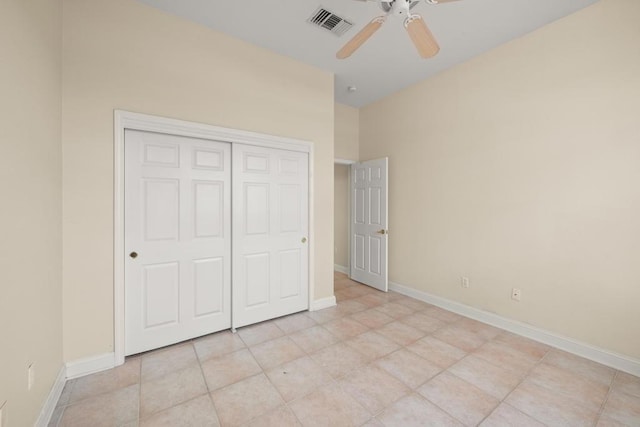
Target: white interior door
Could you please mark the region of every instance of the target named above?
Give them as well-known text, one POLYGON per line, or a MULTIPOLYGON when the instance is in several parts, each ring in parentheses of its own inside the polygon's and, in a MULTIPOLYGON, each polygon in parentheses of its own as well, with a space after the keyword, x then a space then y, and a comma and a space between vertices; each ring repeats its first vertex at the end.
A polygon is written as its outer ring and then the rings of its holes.
POLYGON ((233 252, 233 327, 238 327, 308 309, 309 288, 308 273, 308 153, 297 152, 238 144, 233 144, 233 233, 234 237, 233 252))
POLYGON ((351 167, 351 235, 350 239, 351 253, 351 278, 357 281, 383 291, 388 291, 388 274, 387 270, 388 262, 387 254, 388 246, 388 206, 387 202, 388 184, 388 157, 354 164, 351 167))
POLYGON ((125 355, 133 354, 225 329, 230 328, 231 244, 231 144, 191 138, 146 132, 126 130, 125 136, 125 355))

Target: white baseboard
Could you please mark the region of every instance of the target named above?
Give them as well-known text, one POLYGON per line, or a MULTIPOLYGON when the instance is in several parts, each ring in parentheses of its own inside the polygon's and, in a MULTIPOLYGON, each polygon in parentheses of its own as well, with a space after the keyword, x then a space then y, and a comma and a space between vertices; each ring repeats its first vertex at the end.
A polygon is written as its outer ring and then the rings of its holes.
POLYGON ((313 301, 311 307, 310 306, 310 311, 316 311, 327 308, 331 307, 336 306, 336 300, 335 296, 330 296, 332 297, 328 297, 313 301))
POLYGON ((348 267, 342 266, 343 265, 334 264, 334 271, 335 271, 349 275, 349 271, 348 267))
POLYGON ((115 367, 115 353, 106 353, 104 354, 80 359, 66 363, 66 371, 67 379, 72 379, 109 369, 115 367))
POLYGON ((640 360, 635 359, 603 349, 566 337, 536 327, 528 324, 507 318, 479 309, 425 292, 417 290, 405 285, 389 282, 389 289, 464 316, 508 331, 574 354, 636 376, 640 376, 640 360))
POLYGON ((58 374, 53 384, 46 400, 41 410, 38 418, 35 424, 36 427, 46 427, 49 423, 54 412, 65 385, 66 381, 66 367, 63 365, 60 369, 58 374))

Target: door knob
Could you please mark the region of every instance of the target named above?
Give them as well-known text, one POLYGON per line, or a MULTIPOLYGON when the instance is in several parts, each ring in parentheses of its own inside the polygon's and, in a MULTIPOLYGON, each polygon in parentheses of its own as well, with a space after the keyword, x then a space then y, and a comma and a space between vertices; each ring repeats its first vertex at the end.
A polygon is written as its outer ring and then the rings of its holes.
POLYGON ((138 254, 138 253, 134 251, 135 252, 131 252, 129 255, 130 257, 134 259, 137 258, 138 254))
POLYGON ((302 243, 306 243, 307 242, 307 238, 305 237, 304 236, 301 240, 302 243))
POLYGON ((383 234, 382 235, 388 234, 388 230, 382 229, 380 230, 379 230, 375 233, 379 234, 383 234))

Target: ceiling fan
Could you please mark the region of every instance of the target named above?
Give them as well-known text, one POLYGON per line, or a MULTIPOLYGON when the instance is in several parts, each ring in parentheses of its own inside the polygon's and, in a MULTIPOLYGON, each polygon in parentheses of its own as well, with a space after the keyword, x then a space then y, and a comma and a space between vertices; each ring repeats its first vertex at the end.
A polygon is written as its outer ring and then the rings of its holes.
MULTIPOLYGON (((438 44, 431 32, 420 15, 411 13, 411 9, 422 1, 420 0, 357 0, 360 1, 376 1, 386 14, 375 18, 361 30, 338 51, 336 55, 337 59, 344 59, 349 57, 371 37, 382 25, 386 20, 388 16, 393 15, 404 18, 404 26, 408 33, 420 56, 424 58, 430 58, 436 55, 440 49, 438 44)), ((433 5, 443 3, 453 2, 458 0, 424 0, 428 3, 433 5)))

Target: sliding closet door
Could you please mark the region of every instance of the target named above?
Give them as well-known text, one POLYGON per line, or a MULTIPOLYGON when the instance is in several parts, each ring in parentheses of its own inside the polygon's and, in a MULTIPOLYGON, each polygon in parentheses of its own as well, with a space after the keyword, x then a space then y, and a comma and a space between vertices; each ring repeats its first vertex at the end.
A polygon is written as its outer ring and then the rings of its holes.
POLYGON ((308 257, 309 253, 308 230, 308 153, 297 152, 238 144, 233 145, 233 326, 238 327, 308 309, 308 257))
POLYGON ((125 255, 125 355, 137 353, 229 328, 231 316, 231 144, 184 137, 128 130, 125 134, 125 255))

